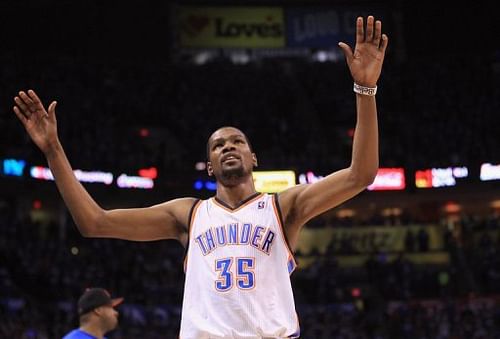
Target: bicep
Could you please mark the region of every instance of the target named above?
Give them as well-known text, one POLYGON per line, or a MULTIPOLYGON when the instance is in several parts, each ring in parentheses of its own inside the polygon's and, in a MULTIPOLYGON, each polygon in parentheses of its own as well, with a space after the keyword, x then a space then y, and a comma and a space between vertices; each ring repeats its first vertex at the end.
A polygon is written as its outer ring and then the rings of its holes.
POLYGON ((116 238, 137 241, 146 241, 166 239, 174 239, 181 240, 187 231, 187 225, 189 217, 189 212, 196 199, 185 198, 174 200, 161 204, 145 208, 117 209, 104 211, 99 221, 96 226, 96 232, 90 236, 116 238))
POLYGON ((296 225, 300 227, 309 220, 322 213, 339 205, 362 191, 365 187, 359 184, 359 182, 353 177, 349 168, 335 172, 313 184, 300 185, 282 193, 280 198, 284 215, 284 219, 289 221, 290 225, 296 225))

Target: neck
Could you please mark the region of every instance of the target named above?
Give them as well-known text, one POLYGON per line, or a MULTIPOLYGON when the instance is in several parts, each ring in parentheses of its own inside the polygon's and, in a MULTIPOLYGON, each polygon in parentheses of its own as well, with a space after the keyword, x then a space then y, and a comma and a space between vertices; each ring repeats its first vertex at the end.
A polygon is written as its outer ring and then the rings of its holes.
POLYGON ((86 324, 82 325, 81 325, 79 329, 99 339, 101 339, 103 338, 105 333, 97 325, 89 323, 86 324))
POLYGON ((216 197, 232 207, 236 206, 243 200, 250 196, 256 192, 252 176, 250 175, 243 181, 239 183, 230 185, 229 186, 219 181, 217 186, 217 190, 216 197))

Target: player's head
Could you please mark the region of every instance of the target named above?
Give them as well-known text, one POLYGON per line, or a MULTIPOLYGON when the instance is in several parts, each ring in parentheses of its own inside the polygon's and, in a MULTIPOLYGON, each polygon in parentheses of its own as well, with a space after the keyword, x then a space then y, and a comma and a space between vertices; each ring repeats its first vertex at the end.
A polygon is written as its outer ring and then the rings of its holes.
POLYGON ((251 174, 253 169, 257 164, 256 156, 246 135, 240 129, 230 126, 218 128, 210 137, 207 143, 207 170, 209 175, 215 176, 217 180, 224 181, 229 181, 245 177, 251 174))
POLYGON ((114 308, 123 302, 123 298, 118 298, 112 299, 108 291, 102 288, 90 288, 85 291, 78 301, 78 312, 80 316, 80 323, 83 324, 90 322, 96 323, 105 333, 110 331, 116 328, 118 324, 118 311, 114 308))

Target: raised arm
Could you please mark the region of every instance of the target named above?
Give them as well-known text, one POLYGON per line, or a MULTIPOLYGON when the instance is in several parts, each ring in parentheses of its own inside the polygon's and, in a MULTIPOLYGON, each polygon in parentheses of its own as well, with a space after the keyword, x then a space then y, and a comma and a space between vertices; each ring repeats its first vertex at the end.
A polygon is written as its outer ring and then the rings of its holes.
POLYGON ((363 18, 358 17, 356 24, 356 45, 354 51, 346 44, 342 42, 338 44, 343 51, 351 74, 358 92, 365 90, 364 94, 356 93, 357 121, 354 137, 351 163, 349 167, 333 173, 314 184, 297 186, 281 193, 279 198, 287 234, 291 246, 295 247, 298 239, 300 228, 310 219, 336 206, 358 194, 374 181, 378 168, 378 130, 376 101, 373 93, 380 75, 388 41, 387 35, 381 33, 381 22, 370 16, 368 16, 365 30, 363 18))
POLYGON ((30 90, 26 93, 22 91, 14 98, 15 104, 14 111, 33 141, 45 155, 56 182, 58 188, 81 234, 87 237, 105 237, 141 241, 164 239, 170 238, 177 239, 182 243, 186 244, 189 212, 195 201, 193 198, 178 199, 146 208, 105 210, 98 205, 76 178, 58 137, 55 110, 56 104, 54 100, 46 111, 41 101, 34 91, 30 90))

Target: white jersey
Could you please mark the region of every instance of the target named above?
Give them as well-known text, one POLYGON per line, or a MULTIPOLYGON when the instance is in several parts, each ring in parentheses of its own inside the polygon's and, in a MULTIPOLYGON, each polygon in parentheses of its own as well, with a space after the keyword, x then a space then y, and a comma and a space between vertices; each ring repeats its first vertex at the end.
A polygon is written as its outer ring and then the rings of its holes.
POLYGON ((185 265, 186 276, 180 334, 180 339, 259 338, 299 338, 299 325, 294 302, 290 276, 296 265, 284 234, 279 206, 275 195, 257 193, 244 201, 236 208, 232 209, 216 198, 200 201, 193 207, 190 220, 190 234, 185 265))

